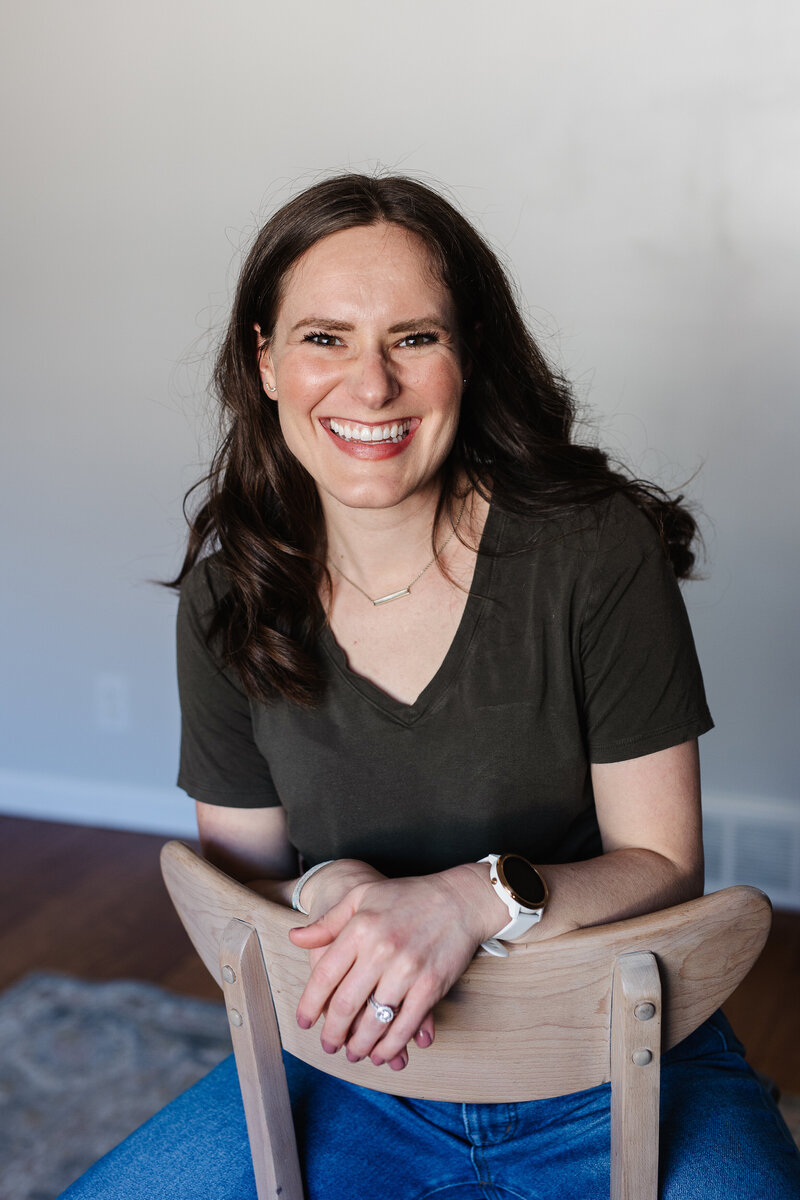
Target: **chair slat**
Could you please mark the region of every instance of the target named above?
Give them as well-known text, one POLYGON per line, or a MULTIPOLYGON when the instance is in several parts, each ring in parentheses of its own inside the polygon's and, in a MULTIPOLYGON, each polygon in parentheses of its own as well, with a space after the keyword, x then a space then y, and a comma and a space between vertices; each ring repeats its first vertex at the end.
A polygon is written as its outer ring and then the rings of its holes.
POLYGON ((621 954, 615 962, 612 991, 611 1051, 611 1200, 657 1200, 658 1168, 662 993, 660 976, 655 956, 647 950, 621 954))
POLYGON ((222 933, 219 959, 222 970, 222 981, 243 1100, 259 1200, 304 1200, 288 1088, 284 1070, 278 1029, 257 932, 252 926, 232 919, 222 933))

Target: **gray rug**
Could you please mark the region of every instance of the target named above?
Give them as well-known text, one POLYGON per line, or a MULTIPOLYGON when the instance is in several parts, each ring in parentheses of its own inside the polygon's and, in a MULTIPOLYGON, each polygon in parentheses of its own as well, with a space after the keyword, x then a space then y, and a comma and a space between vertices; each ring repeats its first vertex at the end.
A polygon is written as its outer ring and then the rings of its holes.
POLYGON ((30 974, 0 997, 0 1200, 53 1200, 90 1165, 172 1099, 212 1069, 231 1049, 223 1004, 188 999, 140 982, 93 983, 45 972, 30 974))

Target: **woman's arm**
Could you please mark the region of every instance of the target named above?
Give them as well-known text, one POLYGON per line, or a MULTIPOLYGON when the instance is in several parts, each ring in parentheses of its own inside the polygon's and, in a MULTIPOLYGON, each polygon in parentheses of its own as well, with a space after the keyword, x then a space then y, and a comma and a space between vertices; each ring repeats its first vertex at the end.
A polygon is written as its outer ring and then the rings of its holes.
POLYGON ((256 889, 278 902, 289 905, 298 867, 297 854, 288 839, 285 812, 280 806, 249 809, 226 807, 196 802, 196 811, 200 843, 205 858, 234 878, 250 885, 256 880, 265 881, 265 889, 256 889))
MULTIPOLYGON (((196 802, 199 837, 204 857, 234 878, 275 902, 290 906, 295 885, 299 876, 298 856, 288 837, 285 810, 279 806, 250 809, 219 806, 196 802)), ((359 884, 384 879, 383 875, 362 861, 341 859, 325 869, 325 879, 317 878, 312 898, 311 889, 303 888, 302 903, 313 917, 319 917, 359 884)))
MULTIPOLYGON (((298 1022, 308 1029, 325 1013, 321 1042, 331 1052, 346 1044, 349 1057, 389 1061, 406 1045, 427 1014, 463 972, 478 946, 506 923, 507 911, 488 883, 488 865, 473 863, 425 877, 360 884, 310 926, 291 932, 295 944, 324 951, 317 961, 298 1007, 298 1022), (403 1007, 389 1027, 381 1027, 365 1004, 373 991, 382 1003, 403 1007)), ((697 745, 694 741, 626 762, 591 767, 604 855, 586 862, 541 866, 552 895, 543 919, 523 940, 539 940, 581 927, 605 923, 674 905, 701 893, 703 872, 697 745)), ((515 847, 486 847, 498 853, 515 847)), ((314 878, 307 885, 313 899, 314 878)))
POLYGON ((694 740, 669 749, 628 761, 592 765, 592 780, 604 854, 600 857, 580 863, 546 867, 545 875, 552 894, 545 920, 531 929, 525 940, 546 938, 571 929, 610 922, 669 907, 702 894, 704 880, 698 745, 694 740))

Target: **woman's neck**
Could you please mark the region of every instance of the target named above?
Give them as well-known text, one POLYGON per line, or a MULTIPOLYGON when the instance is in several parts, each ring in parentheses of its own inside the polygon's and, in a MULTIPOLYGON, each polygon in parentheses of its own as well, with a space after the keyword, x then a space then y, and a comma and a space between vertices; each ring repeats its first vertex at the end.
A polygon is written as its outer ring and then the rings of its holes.
MULTIPOLYGON (((423 494, 417 493, 402 503, 387 509, 362 509, 350 508, 328 497, 322 497, 327 536, 329 566, 344 572, 367 590, 377 595, 405 585, 433 554, 431 536, 440 493, 438 487, 423 494)), ((452 526, 446 510, 441 522, 440 541, 448 536, 452 526)))

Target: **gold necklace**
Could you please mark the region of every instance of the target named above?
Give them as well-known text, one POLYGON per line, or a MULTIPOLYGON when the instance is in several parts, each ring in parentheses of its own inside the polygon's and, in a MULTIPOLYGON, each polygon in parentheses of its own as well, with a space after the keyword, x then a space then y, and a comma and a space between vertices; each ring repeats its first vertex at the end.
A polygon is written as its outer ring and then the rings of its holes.
POLYGON ((467 496, 465 495, 458 517, 448 537, 422 569, 405 587, 393 592, 377 598, 373 598, 358 584, 346 575, 337 564, 333 564, 334 568, 342 577, 346 581, 372 603, 375 607, 383 605, 405 596, 409 595, 411 589, 422 577, 444 551, 454 537, 461 521, 465 509, 467 496))

